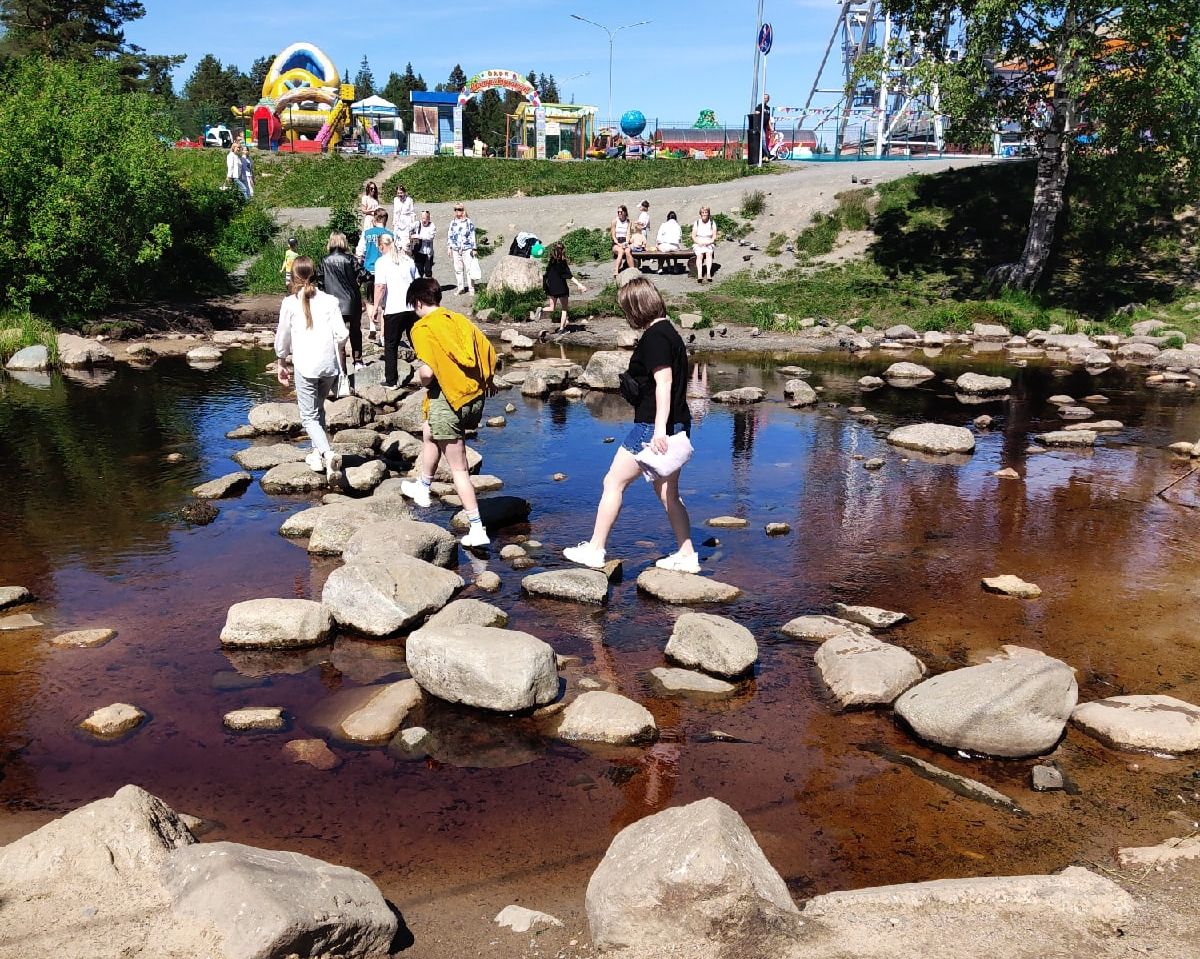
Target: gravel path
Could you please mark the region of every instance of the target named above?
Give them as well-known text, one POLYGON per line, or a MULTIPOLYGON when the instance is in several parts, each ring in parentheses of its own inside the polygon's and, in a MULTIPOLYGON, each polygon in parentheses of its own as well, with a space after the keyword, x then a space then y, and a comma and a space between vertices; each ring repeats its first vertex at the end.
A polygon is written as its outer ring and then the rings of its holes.
MULTIPOLYGON (((772 232, 801 229, 810 223, 814 213, 830 211, 836 205, 835 194, 854 187, 850 176, 866 177, 874 184, 899 178, 913 172, 930 173, 992 161, 984 158, 788 164, 785 173, 714 184, 664 188, 630 193, 602 193, 532 197, 520 196, 467 202, 468 213, 477 225, 487 230, 498 249, 506 249, 513 236, 520 231, 534 232, 547 243, 576 228, 607 228, 618 204, 624 203, 635 217, 638 202, 649 199, 654 230, 670 210, 675 210, 682 224, 696 219, 700 205, 709 205, 715 213, 724 212, 740 219, 738 211, 744 193, 758 189, 768 194, 766 212, 758 218, 747 242, 764 248, 772 232)), ((427 204, 440 233, 435 275, 444 285, 453 285, 453 274, 444 247, 445 227, 452 215, 452 203, 427 204)), ((724 243, 718 245, 718 264, 728 271, 761 267, 773 261, 759 253, 743 261, 749 250, 724 243)), ((329 208, 277 209, 277 222, 301 227, 318 227, 327 222, 329 208)), ((695 281, 685 276, 654 276, 666 294, 695 289, 695 281)), ((609 278, 606 264, 583 269, 590 292, 595 293, 609 278)), ((469 306, 470 298, 447 294, 446 304, 458 309, 469 306)), ((490 260, 483 260, 485 283, 490 260)), ((426 208, 417 196, 418 210, 426 208)))

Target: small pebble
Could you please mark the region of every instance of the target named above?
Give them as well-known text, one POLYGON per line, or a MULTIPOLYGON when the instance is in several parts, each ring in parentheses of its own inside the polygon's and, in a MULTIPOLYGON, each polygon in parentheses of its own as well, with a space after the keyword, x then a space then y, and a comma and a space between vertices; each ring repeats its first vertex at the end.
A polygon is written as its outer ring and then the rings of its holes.
POLYGON ((181 462, 184 458, 183 454, 176 452, 166 455, 166 461, 170 463, 176 463, 181 462))
POLYGON ((564 473, 558 472, 552 476, 553 481, 558 482, 564 481, 569 477, 564 473))
POLYGON ((484 571, 477 576, 473 584, 486 592, 494 592, 500 589, 501 583, 500 577, 495 573, 491 571, 484 571))
POLYGON ((516 408, 514 404, 508 403, 505 407, 505 412, 511 414, 516 412, 516 408))
POLYGON ((791 528, 789 524, 785 522, 774 522, 766 524, 765 529, 766 535, 774 537, 786 535, 791 532, 791 528))
POLYGON ((615 437, 604 437, 603 443, 610 444, 615 442, 615 437))
POLYGON ((876 457, 867 460, 863 465, 865 469, 874 471, 883 468, 885 461, 881 458, 876 457))

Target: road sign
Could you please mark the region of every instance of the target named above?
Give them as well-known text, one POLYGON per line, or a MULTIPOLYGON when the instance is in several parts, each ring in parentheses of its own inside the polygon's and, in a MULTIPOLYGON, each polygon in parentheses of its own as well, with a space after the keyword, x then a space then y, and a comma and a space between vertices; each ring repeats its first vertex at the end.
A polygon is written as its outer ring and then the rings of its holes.
POLYGON ((761 27, 758 36, 757 44, 760 51, 763 55, 769 54, 773 44, 773 29, 770 23, 764 23, 761 27))

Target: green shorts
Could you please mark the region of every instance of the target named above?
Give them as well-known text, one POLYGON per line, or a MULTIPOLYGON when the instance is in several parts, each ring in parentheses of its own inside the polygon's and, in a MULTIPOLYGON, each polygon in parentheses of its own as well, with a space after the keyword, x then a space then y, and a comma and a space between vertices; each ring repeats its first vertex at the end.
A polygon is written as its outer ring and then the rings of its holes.
POLYGON ((433 439, 445 441, 464 438, 466 432, 477 430, 481 422, 484 408, 484 398, 481 396, 465 404, 456 412, 441 394, 429 400, 427 419, 433 439))

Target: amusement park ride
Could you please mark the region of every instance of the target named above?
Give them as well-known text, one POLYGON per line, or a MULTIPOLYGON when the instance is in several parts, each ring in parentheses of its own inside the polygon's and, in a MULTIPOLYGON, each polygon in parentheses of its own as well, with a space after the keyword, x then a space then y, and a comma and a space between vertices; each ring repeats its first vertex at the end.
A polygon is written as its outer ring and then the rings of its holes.
POLYGON ((904 22, 886 13, 880 0, 844 0, 803 109, 807 126, 814 128, 833 154, 850 151, 881 156, 943 151, 946 143, 938 86, 919 82, 917 68, 925 59, 956 60, 962 53, 961 26, 952 26, 941 36, 921 36, 908 29, 904 22), (864 76, 856 72, 857 63, 868 54, 877 54, 883 65, 879 72, 864 76))

